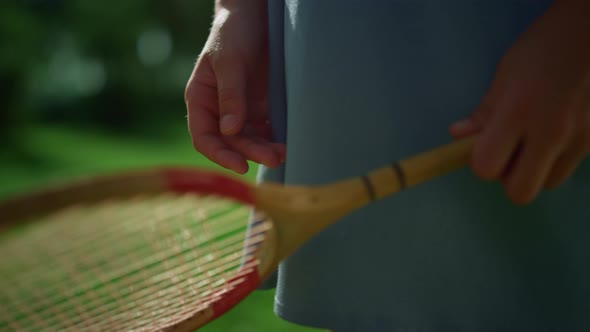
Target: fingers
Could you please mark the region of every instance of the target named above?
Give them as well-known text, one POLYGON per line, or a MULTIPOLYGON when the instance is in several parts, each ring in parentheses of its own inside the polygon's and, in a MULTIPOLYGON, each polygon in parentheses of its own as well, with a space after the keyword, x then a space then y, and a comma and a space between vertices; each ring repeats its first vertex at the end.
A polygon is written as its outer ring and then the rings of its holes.
POLYGON ((264 140, 240 135, 241 136, 227 137, 226 142, 236 151, 248 159, 260 164, 273 168, 278 167, 284 160, 284 145, 274 143, 270 143, 264 140))
POLYGON ((578 135, 573 138, 567 149, 565 149, 555 162, 545 184, 545 188, 550 189, 555 189, 568 179, 574 172, 578 166, 590 152, 590 128, 587 127, 578 132, 578 135))
POLYGON ((272 146, 275 152, 279 157, 281 163, 284 163, 286 160, 286 146, 285 144, 275 143, 271 143, 272 146))
POLYGON ((548 111, 542 107, 533 107, 521 89, 516 89, 505 82, 498 81, 479 108, 469 119, 455 124, 451 129, 451 133, 456 136, 479 134, 472 153, 471 167, 475 174, 485 180, 502 180, 507 195, 515 204, 527 204, 535 198, 552 177, 557 181, 570 175, 579 160, 585 153, 576 151, 567 154, 568 157, 560 157, 567 145, 570 138, 572 121, 567 112, 548 111), (563 160, 564 165, 555 170, 557 160, 563 160), (503 91, 501 95, 498 91, 503 91))
POLYGON ((528 28, 504 55, 496 70, 494 81, 483 105, 489 105, 489 117, 482 125, 477 119, 478 111, 470 118, 451 127, 451 133, 455 136, 478 134, 472 153, 471 165, 474 173, 484 179, 501 180, 510 199, 518 204, 528 203, 535 198, 543 187, 555 187, 570 176, 590 150, 588 140, 590 125, 588 102, 590 87, 588 72, 580 69, 588 67, 588 57, 580 57, 580 53, 574 40, 564 40, 554 29, 577 30, 568 25, 571 20, 564 13, 550 12, 528 28))
POLYGON ((195 149, 200 152, 211 161, 240 173, 248 171, 248 159, 275 168, 285 159, 284 147, 269 143, 271 132, 268 122, 267 82, 268 52, 263 38, 242 39, 239 30, 243 30, 240 22, 230 24, 228 15, 216 15, 210 36, 202 52, 187 86, 185 97, 187 105, 189 128, 195 149), (251 133, 246 130, 248 126, 256 126, 251 133))
POLYGON ((203 134, 193 140, 193 144, 197 150, 210 160, 224 167, 232 170, 240 174, 246 173, 249 168, 247 160, 251 160, 257 163, 273 168, 280 166, 285 161, 286 151, 285 144, 271 143, 258 138, 240 135, 223 137, 218 135, 203 134))
POLYGON ((480 134, 475 144, 472 156, 471 165, 474 173, 483 179, 490 180, 496 180, 502 177, 521 142, 523 134, 523 124, 518 113, 506 109, 501 111, 496 111, 488 123, 480 134))
POLYGON ((188 122, 189 130, 194 148, 211 161, 221 166, 241 174, 248 172, 248 165, 246 159, 240 154, 232 150, 222 139, 218 130, 218 122, 214 114, 210 109, 216 106, 216 89, 200 85, 193 88, 194 92, 192 98, 196 99, 187 103, 193 107, 189 107, 188 116, 188 122))
POLYGON ((218 95, 215 80, 215 76, 210 66, 206 57, 200 59, 197 64, 185 91, 185 99, 187 106, 187 114, 189 130, 192 139, 193 147, 208 159, 221 166, 242 174, 248 171, 248 165, 246 159, 240 153, 233 151, 223 140, 219 132, 219 122, 216 115, 218 108, 218 95))
POLYGON ((457 139, 463 138, 474 135, 482 130, 492 115, 492 103, 496 95, 492 89, 484 98, 481 104, 468 118, 458 121, 451 125, 450 132, 453 137, 457 139))
POLYGON ((452 124, 449 130, 452 136, 457 139, 463 138, 474 135, 482 130, 493 114, 492 112, 494 104, 501 95, 502 92, 501 85, 494 81, 490 89, 484 97, 478 108, 467 118, 463 119, 452 124))
MULTIPOLYGON (((247 159, 271 167, 278 167, 285 159, 285 152, 286 148, 283 144, 271 143, 254 135, 249 135, 243 134, 232 136, 225 136, 220 134, 218 129, 217 120, 213 113, 206 110, 207 106, 200 103, 195 103, 196 107, 194 111, 189 113, 189 128, 195 149, 200 152, 208 159, 224 167, 232 170, 240 174, 246 173, 249 169, 247 159)), ((210 94, 216 93, 214 92, 209 91, 210 94)))
MULTIPOLYGON (((584 124, 590 122, 579 117, 572 111, 565 109, 558 110, 538 108, 534 110, 498 107, 481 129, 472 154, 472 168, 475 174, 484 179, 491 180, 502 180, 507 196, 516 204, 527 204, 537 197, 543 188, 555 188, 571 175, 590 150, 590 130, 577 128, 576 120, 584 124), (578 135, 573 137, 574 132, 578 135)), ((518 103, 511 102, 506 105, 518 105, 518 103)))
POLYGON ((189 112, 189 128, 195 149, 200 152, 207 158, 223 167, 230 169, 240 174, 246 173, 249 169, 247 159, 273 168, 279 166, 285 159, 286 151, 285 144, 271 143, 254 135, 249 135, 243 134, 232 136, 225 136, 220 134, 217 125, 218 122, 213 113, 206 111, 206 106, 196 102, 197 107, 194 112, 189 112))
MULTIPOLYGON (((247 105, 245 75, 235 66, 223 67, 220 73, 214 73, 206 57, 200 59, 189 82, 185 95, 187 105, 189 129, 195 149, 208 159, 221 166, 242 174, 248 171, 248 159, 272 167, 277 167, 285 160, 285 148, 281 145, 269 143, 265 140, 256 138, 270 136, 270 126, 267 121, 263 121, 259 124, 255 124, 251 132, 247 132, 244 124, 246 119, 247 105)), ((261 107, 260 112, 267 111, 264 101, 256 107, 261 107)))
POLYGON ((557 159, 549 176, 548 177, 544 187, 547 189, 554 189, 558 187, 562 184, 571 176, 572 176, 577 166, 581 163, 588 152, 588 150, 583 150, 577 147, 573 147, 565 152, 557 159))
POLYGON ((513 165, 503 180, 506 193, 513 202, 520 205, 530 203, 541 191, 554 163, 557 158, 562 146, 545 139, 532 137, 524 142, 523 146, 520 153, 516 157, 513 165))
MULTIPOLYGON (((574 172, 580 163, 587 157, 590 152, 590 94, 581 94, 575 103, 572 104, 572 109, 578 109, 578 116, 572 116, 571 124, 575 127, 574 132, 569 143, 556 161, 550 174, 545 184, 545 188, 550 189, 555 189, 568 179, 574 172)), ((590 89, 590 77, 585 83, 590 89)))
POLYGON ((536 109, 533 117, 524 120, 526 132, 521 151, 517 156, 513 168, 504 177, 505 192, 515 204, 528 204, 536 197, 544 186, 553 168, 556 161, 569 144, 574 126, 572 113, 564 109, 548 118, 543 109, 536 109))
POLYGON ((221 166, 240 174, 244 174, 248 171, 249 167, 246 159, 243 155, 236 151, 230 146, 221 140, 219 136, 215 135, 200 135, 197 140, 193 140, 193 143, 197 149, 199 151, 206 157, 213 162, 221 166))
POLYGON ((489 112, 488 108, 483 108, 479 107, 470 117, 459 121, 452 124, 450 128, 450 132, 453 137, 457 139, 464 138, 475 134, 482 130, 484 124, 487 119, 489 112))
POLYGON ((247 78, 245 66, 239 64, 234 61, 220 61, 216 70, 218 87, 217 94, 219 103, 220 125, 220 132, 225 135, 235 135, 241 131, 245 123, 247 111, 247 78))
POLYGON ((266 123, 249 123, 244 127, 243 132, 245 134, 254 137, 258 137, 268 141, 272 141, 273 139, 272 133, 273 135, 272 129, 270 123, 264 122, 266 123))

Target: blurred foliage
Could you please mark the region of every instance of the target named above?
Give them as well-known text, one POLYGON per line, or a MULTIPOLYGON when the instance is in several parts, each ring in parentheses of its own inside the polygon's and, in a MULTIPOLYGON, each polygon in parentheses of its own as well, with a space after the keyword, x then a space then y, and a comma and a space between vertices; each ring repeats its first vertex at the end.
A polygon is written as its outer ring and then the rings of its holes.
POLYGON ((213 0, 135 0, 113 1, 73 0, 7 0, 0 4, 0 129, 4 139, 14 138, 20 127, 32 122, 54 122, 96 126, 120 133, 130 133, 149 130, 151 124, 184 119, 183 89, 195 60, 206 38, 212 14, 213 0))
MULTIPOLYGON (((0 0, 0 178, 0 199, 17 193, 79 177, 128 168, 146 167, 164 164, 191 164, 206 167, 215 167, 192 149, 185 122, 184 87, 209 30, 214 0, 0 0)), ((273 291, 256 293, 227 316, 204 329, 213 332, 284 331, 312 331, 280 320, 272 312, 273 291)), ((246 178, 252 180, 256 171, 254 166, 246 178)))

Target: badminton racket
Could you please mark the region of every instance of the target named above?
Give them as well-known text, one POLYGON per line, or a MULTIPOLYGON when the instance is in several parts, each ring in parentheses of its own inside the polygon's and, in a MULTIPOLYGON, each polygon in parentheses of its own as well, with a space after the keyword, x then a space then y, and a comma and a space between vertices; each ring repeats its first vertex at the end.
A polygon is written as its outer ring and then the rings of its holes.
POLYGON ((158 168, 97 177, 8 199, 0 204, 0 330, 32 331, 193 331, 222 315, 244 299, 272 274, 281 262, 309 239, 344 216, 374 201, 460 168, 466 164, 472 144, 472 138, 454 142, 357 177, 321 186, 288 186, 268 183, 257 186, 220 173, 190 168, 158 168))

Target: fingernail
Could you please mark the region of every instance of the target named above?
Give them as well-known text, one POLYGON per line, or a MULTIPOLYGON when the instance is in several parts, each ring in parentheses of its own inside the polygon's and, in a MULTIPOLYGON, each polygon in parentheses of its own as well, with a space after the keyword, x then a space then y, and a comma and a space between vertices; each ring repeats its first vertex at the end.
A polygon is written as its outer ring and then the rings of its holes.
POLYGON ((236 116, 232 114, 228 114, 223 116, 220 122, 220 129, 223 134, 228 134, 232 132, 235 128, 237 126, 237 122, 238 120, 236 116))
POLYGON ((464 132, 472 130, 474 128, 474 124, 472 120, 470 119, 466 119, 457 122, 452 125, 452 130, 455 131, 464 132))

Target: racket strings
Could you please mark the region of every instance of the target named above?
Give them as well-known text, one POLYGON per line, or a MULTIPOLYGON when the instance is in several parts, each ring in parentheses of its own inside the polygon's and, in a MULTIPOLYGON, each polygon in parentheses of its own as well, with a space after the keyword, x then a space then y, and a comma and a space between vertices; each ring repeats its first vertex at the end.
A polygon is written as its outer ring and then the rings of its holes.
MULTIPOLYGON (((189 270, 183 262, 177 267, 166 267, 166 272, 160 274, 153 277, 153 283, 156 287, 159 283, 165 282, 174 275, 179 275, 188 273, 199 276, 198 278, 191 278, 194 283, 198 285, 207 285, 211 277, 218 274, 202 275, 203 270, 217 271, 225 268, 230 269, 234 267, 236 262, 241 259, 241 254, 236 254, 242 246, 241 242, 243 238, 235 236, 231 239, 235 242, 230 246, 226 246, 218 252, 218 259, 208 263, 201 263, 199 270, 189 270), (200 284, 203 280, 206 284, 200 284)), ((100 280, 101 284, 106 287, 92 290, 92 285, 82 284, 78 288, 82 290, 73 290, 53 289, 52 297, 42 298, 38 297, 34 299, 39 306, 48 303, 56 303, 56 297, 62 297, 63 295, 74 296, 92 291, 99 298, 92 301, 87 301, 85 305, 91 305, 95 302, 100 302, 104 296, 109 296, 112 290, 108 285, 114 285, 113 281, 117 279, 121 279, 125 281, 117 283, 117 287, 131 287, 136 283, 140 281, 141 275, 137 274, 133 275, 119 275, 115 277, 106 277, 105 280, 100 280)), ((154 263, 148 264, 136 264, 145 271, 154 267, 154 263)), ((126 291, 122 291, 119 295, 124 296, 134 291, 132 288, 126 291)), ((21 303, 28 303, 32 299, 22 299, 21 303)), ((15 305, 20 304, 17 298, 11 302, 15 305)), ((251 249, 244 254, 251 254, 251 249)), ((156 263, 162 262, 159 258, 156 263)), ((170 259, 174 257, 167 257, 164 259, 170 259)), ((134 293, 135 297, 140 293, 134 293)), ((130 270, 131 274, 136 271, 130 270)), ((48 295, 47 291, 43 295, 48 295)))
MULTIPOLYGON (((223 286, 224 279, 217 280, 215 284, 210 283, 214 278, 225 272, 231 272, 242 258, 241 255, 235 255, 242 247, 243 237, 236 238, 237 243, 220 251, 218 260, 210 263, 204 263, 201 271, 192 270, 184 265, 179 266, 166 271, 159 275, 153 277, 152 287, 162 287, 164 283, 169 283, 157 293, 153 293, 151 289, 135 290, 132 285, 140 280, 128 280, 116 286, 128 289, 119 293, 119 298, 124 298, 129 303, 142 303, 142 309, 154 309, 160 306, 160 300, 174 293, 178 293, 174 296, 182 295, 179 293, 186 291, 174 286, 183 285, 185 277, 191 286, 192 295, 199 299, 207 298, 213 291, 209 289, 198 292, 199 289, 210 286, 216 289, 223 286), (212 272, 204 276, 202 270, 207 270, 212 272)), ((84 312, 88 315, 99 316, 120 305, 119 303, 109 303, 92 311, 93 306, 101 303, 107 295, 114 290, 110 289, 106 289, 99 293, 99 297, 85 303, 84 305, 88 310, 84 312)), ((125 308, 130 310, 135 308, 127 304, 125 308)), ((244 254, 248 255, 252 253, 251 249, 244 254)))
MULTIPOLYGON (((106 218, 99 216, 93 216, 91 220, 85 220, 89 225, 86 230, 92 229, 93 240, 85 241, 85 234, 68 234, 54 228, 52 234, 46 237, 54 237, 42 242, 32 239, 33 244, 23 248, 19 243, 8 246, 0 246, 0 250, 14 254, 21 263, 31 259, 42 263, 38 250, 42 249, 46 256, 52 258, 58 257, 66 251, 75 251, 77 256, 91 258, 94 264, 102 262, 95 260, 96 256, 107 257, 113 257, 104 254, 109 254, 119 249, 112 246, 95 251, 107 236, 113 243, 120 240, 126 241, 128 248, 141 250, 144 238, 134 242, 132 235, 140 234, 152 241, 159 241, 163 235, 169 235, 162 226, 156 231, 152 225, 149 233, 145 231, 150 223, 140 222, 136 219, 149 220, 151 212, 138 206, 138 210, 144 213, 140 216, 137 212, 134 219, 127 216, 119 216, 118 219, 127 220, 111 227, 107 227, 105 232, 100 228, 93 228, 92 224, 101 227, 106 218), (66 238, 70 241, 67 247, 54 239, 57 238, 66 238), (138 248, 130 248, 135 244, 138 248), (38 255, 31 255, 32 251, 38 255), (126 230, 129 225, 133 227, 126 230)), ((178 206, 176 214, 164 217, 159 217, 160 222, 165 222, 170 219, 179 217, 180 212, 185 213, 190 207, 182 207, 178 206)), ((218 215, 212 215, 207 220, 205 216, 196 216, 195 220, 203 220, 203 223, 210 222, 218 215)), ((185 239, 191 236, 189 229, 183 229, 183 235, 185 239)), ((214 220, 220 227, 229 220, 223 219, 219 220, 214 220)), ((113 218, 112 210, 107 212, 108 218, 113 218)), ((29 269, 26 273, 34 275, 36 271, 29 269)), ((70 218, 66 216, 59 218, 66 221, 70 218)), ((13 266, 9 268, 13 272, 17 271, 13 266)), ((19 279, 23 278, 24 274, 19 274, 19 279)), ((23 264, 28 268, 32 264, 23 264)), ((224 212, 228 212, 227 206, 224 212)), ((67 223, 61 227, 67 227, 67 223)), ((77 260, 77 264, 82 263, 77 260)), ((217 209, 211 212, 217 212, 217 209)), ((211 234, 204 235, 199 236, 206 236, 211 234)))
MULTIPOLYGON (((169 292, 161 291, 158 295, 147 299, 139 299, 132 307, 127 307, 140 314, 149 313, 150 319, 146 320, 142 320, 142 324, 135 320, 132 326, 139 327, 143 324, 150 324, 154 318, 158 318, 164 325, 169 319, 171 311, 176 315, 185 315, 195 311, 195 306, 199 306, 204 307, 203 303, 207 303, 214 300, 219 297, 220 292, 208 293, 210 292, 202 293, 192 292, 190 295, 183 292, 169 292), (166 301, 173 296, 176 297, 173 301, 166 301)), ((88 326, 86 327, 92 327, 98 330, 102 330, 110 326, 118 326, 125 324, 129 321, 129 314, 126 312, 122 312, 114 316, 110 316, 107 322, 103 322, 88 326)), ((227 284, 227 280, 221 280, 217 282, 219 289, 225 288, 230 289, 236 286, 235 282, 233 285, 227 284)), ((242 275, 247 272, 241 272, 242 275)))
MULTIPOLYGON (((223 200, 209 197, 163 195, 149 198, 138 198, 120 202, 106 202, 98 206, 72 208, 46 221, 38 221, 39 227, 31 227, 13 241, 5 239, 0 242, 0 253, 10 253, 0 258, 0 273, 4 276, 0 293, 0 330, 4 327, 21 330, 117 330, 136 329, 151 330, 174 323, 194 313, 198 306, 215 299, 220 292, 231 287, 228 283, 253 253, 256 247, 244 244, 249 208, 223 200)), ((263 234, 268 230, 268 222, 251 228, 248 243, 256 244, 264 240, 263 234)))
MULTIPOLYGON (((96 263, 94 266, 86 266, 85 262, 76 261, 72 262, 64 261, 64 256, 55 255, 53 258, 60 269, 54 269, 50 271, 45 271, 44 278, 47 280, 54 276, 58 279, 64 273, 61 271, 70 272, 83 271, 80 273, 99 275, 99 268, 108 263, 110 270, 105 274, 100 277, 109 277, 103 282, 122 277, 120 271, 122 268, 126 271, 135 271, 129 268, 129 263, 127 257, 121 257, 113 256, 114 251, 120 249, 116 247, 109 247, 101 252, 96 250, 92 256, 85 256, 85 250, 75 251, 79 257, 84 257, 84 261, 96 263), (108 262, 99 260, 102 258, 109 258, 115 257, 108 262), (118 269, 113 268, 118 267, 118 269)), ((171 255, 178 254, 172 252, 169 254, 164 251, 159 251, 156 255, 144 260, 132 264, 131 266, 137 266, 138 269, 142 267, 149 266, 159 262, 165 261, 171 255), (147 262, 150 258, 153 262, 147 262)), ((19 278, 13 282, 18 284, 27 283, 29 278, 35 278, 41 270, 46 269, 42 264, 26 273, 19 274, 19 278)), ((127 248, 128 255, 136 254, 140 256, 145 253, 145 247, 143 252, 134 252, 136 248, 127 248)), ((30 252, 23 257, 31 257, 30 252)), ((223 221, 234 221, 230 219, 223 219, 223 221)), ((65 259, 69 259, 69 255, 65 255, 65 259)), ((162 222, 167 222, 165 218, 162 222)), ((143 249, 140 245, 138 249, 143 249)), ((147 239, 154 241, 156 239, 147 239)))
MULTIPOLYGON (((94 262, 95 266, 87 266, 78 262, 74 262, 64 261, 64 257, 69 259, 69 255, 53 256, 53 258, 65 272, 75 272, 82 269, 82 273, 97 275, 104 265, 115 266, 120 266, 126 271, 133 271, 127 264, 140 268, 144 268, 160 262, 165 262, 169 259, 182 253, 177 251, 181 248, 168 240, 167 248, 159 244, 162 240, 154 237, 152 233, 144 239, 154 243, 158 253, 140 261, 129 263, 126 256, 121 257, 113 256, 119 248, 115 247, 110 247, 100 251, 93 250, 92 254, 85 255, 87 250, 76 251, 76 255, 83 257, 85 261, 94 262), (107 261, 105 258, 110 258, 115 257, 107 261)), ((204 247, 219 237, 224 236, 230 232, 233 223, 239 222, 241 218, 244 218, 244 213, 239 211, 234 210, 233 212, 240 212, 234 216, 230 215, 219 219, 215 230, 204 236, 202 235, 199 245, 204 247)), ((36 269, 32 269, 24 273, 19 274, 19 278, 15 281, 17 284, 26 283, 32 278, 36 277, 40 270, 45 269, 41 264, 36 269)), ((128 239, 128 246, 127 251, 128 255, 136 255, 142 258, 146 248, 139 244, 134 243, 132 239, 128 239)), ((111 271, 103 276, 113 279, 122 277, 120 270, 111 271)), ((49 278, 54 275, 58 277, 63 273, 60 270, 46 271, 45 277, 49 278)), ((189 246, 182 249, 185 253, 192 253, 194 256, 193 248, 189 246)), ((165 231, 153 232, 162 236, 168 236, 163 239, 168 238, 170 234, 166 234, 165 231)), ((162 219, 163 223, 171 218, 162 219)), ((30 253, 24 257, 31 257, 30 253)))
MULTIPOLYGON (((1 249, 26 259, 36 259, 41 261, 41 257, 47 256, 52 257, 63 254, 65 250, 74 250, 80 254, 94 251, 96 244, 101 244, 104 238, 108 236, 113 241, 124 240, 129 241, 129 235, 134 234, 149 227, 154 231, 154 225, 152 216, 153 212, 144 201, 138 198, 133 207, 123 206, 116 213, 122 222, 112 225, 106 228, 101 228, 102 224, 113 218, 115 211, 107 208, 95 212, 93 223, 83 222, 72 223, 73 218, 80 218, 79 208, 73 208, 54 216, 49 220, 40 223, 38 227, 32 228, 29 237, 31 242, 24 248, 17 243, 11 241, 1 249), (55 240, 56 236, 69 239, 69 246, 64 246, 55 240), (38 251, 41 247, 44 252, 44 256, 30 255, 30 251, 38 251), (147 222, 140 223, 135 219, 143 219, 147 222)), ((207 204, 209 213, 214 213, 220 206, 224 206, 222 202, 209 198, 205 198, 203 204, 207 204)), ((181 212, 185 212, 186 207, 181 208, 180 203, 175 210, 169 210, 170 216, 164 216, 160 210, 157 219, 162 221, 176 216, 181 212)), ((157 204, 164 202, 154 201, 150 203, 157 204)), ((109 202, 104 202, 103 206, 109 206, 109 202)), ((191 204, 184 198, 184 204, 191 204)), ((10 270, 15 271, 14 266, 10 270)))

